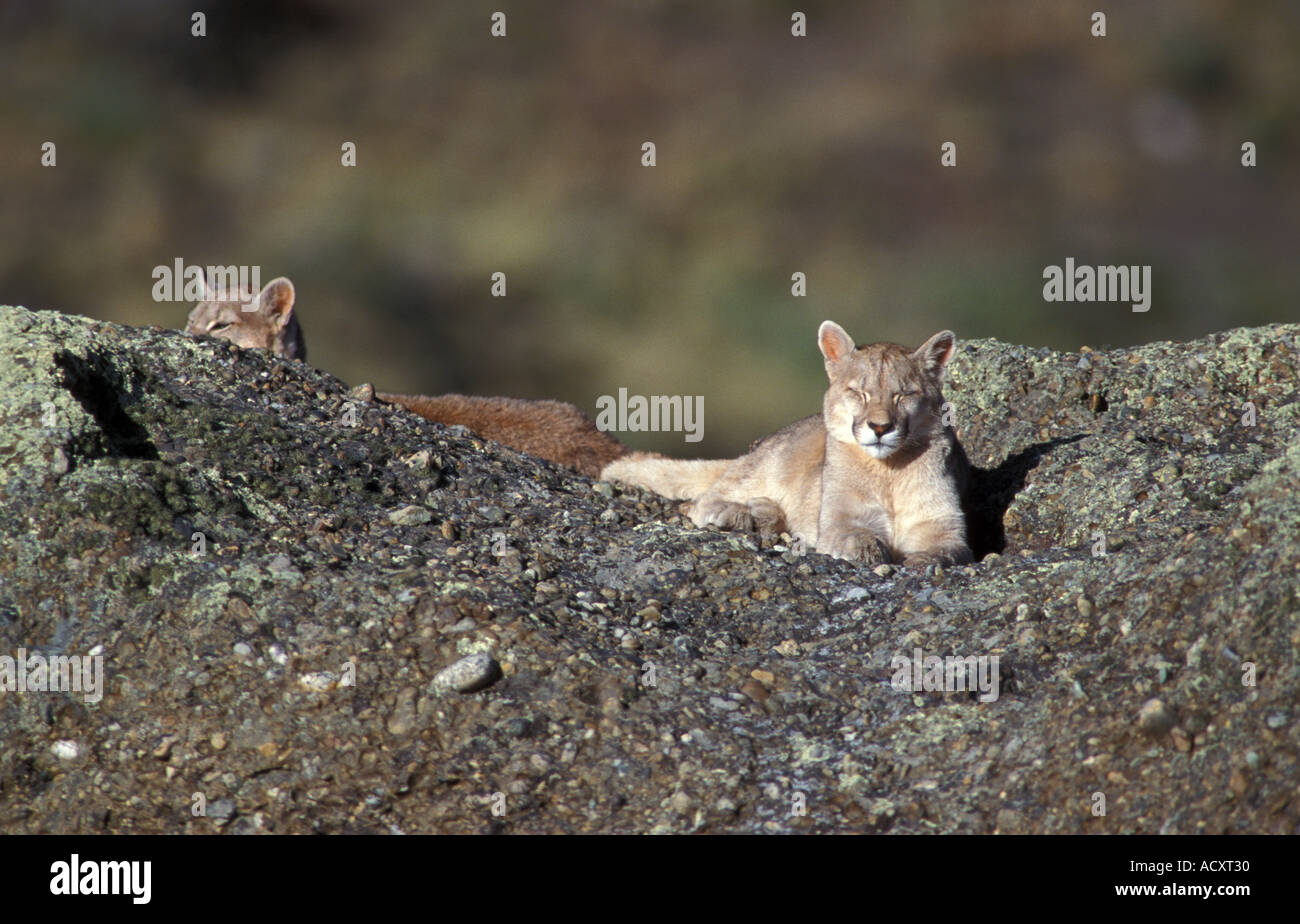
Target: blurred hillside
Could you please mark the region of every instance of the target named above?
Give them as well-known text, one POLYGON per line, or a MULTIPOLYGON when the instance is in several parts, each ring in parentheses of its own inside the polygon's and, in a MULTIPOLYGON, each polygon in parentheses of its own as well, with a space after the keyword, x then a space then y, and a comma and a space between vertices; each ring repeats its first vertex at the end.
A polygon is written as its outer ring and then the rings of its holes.
POLYGON ((1300 319, 1296 265, 1300 225, 1300 8, 1295 3, 1210 0, 1124 3, 1109 11, 1107 38, 1088 34, 1093 3, 989 2, 843 3, 699 2, 353 3, 331 0, 205 3, 208 37, 190 37, 190 6, 153 0, 0 4, 0 302, 48 307, 139 325, 182 326, 189 306, 151 301, 152 267, 163 263, 250 264, 294 280, 313 365, 393 391, 496 393, 571 400, 592 414, 598 394, 704 394, 705 442, 685 445, 679 435, 627 435, 628 443, 686 454, 735 454, 760 435, 819 408, 823 374, 813 335, 822 318, 836 318, 859 339, 917 343, 939 328, 1059 349, 1191 338, 1230 327, 1300 319), (1071 258, 1090 264, 1151 264, 1155 296, 1147 315, 1118 304, 1049 304, 1042 299, 1042 268, 1071 258), (790 37, 791 10, 808 13, 808 38, 790 37), (1259 167, 1239 165, 1244 140, 1259 145, 1259 167), (507 38, 488 35, 495 9, 508 14, 507 38), (940 167, 940 144, 957 142, 958 166, 940 167), (39 166, 44 141, 57 143, 57 168, 39 166), (340 166, 342 142, 356 142, 358 167, 340 166), (507 274, 508 297, 491 298, 490 275, 507 274), (807 297, 790 295, 792 272, 808 274, 807 297), (641 144, 656 142, 658 166, 641 167, 641 144))

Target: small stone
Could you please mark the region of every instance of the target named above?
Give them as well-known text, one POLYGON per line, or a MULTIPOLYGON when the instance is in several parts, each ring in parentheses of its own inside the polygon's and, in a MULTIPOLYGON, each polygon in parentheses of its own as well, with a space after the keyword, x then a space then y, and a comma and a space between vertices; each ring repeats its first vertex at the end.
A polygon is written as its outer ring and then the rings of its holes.
POLYGON ((1139 713, 1138 720, 1140 729, 1146 734, 1152 737, 1158 737, 1170 732, 1177 720, 1171 710, 1158 698, 1153 698, 1144 703, 1139 713))
POLYGON ((214 750, 219 751, 224 750, 228 742, 226 735, 219 731, 212 734, 209 739, 210 744, 214 750))
POLYGON ((1186 731, 1179 727, 1175 727, 1171 733, 1176 749, 1181 752, 1189 752, 1192 746, 1192 740, 1186 731))
POLYGON ((454 541, 457 537, 457 524, 451 520, 444 520, 440 526, 440 532, 444 539, 450 541, 454 541))
POLYGON ((494 683, 502 677, 500 666, 487 652, 479 652, 460 659, 438 673, 433 680, 433 687, 440 689, 466 693, 475 692, 494 683))
POLYGON ((54 742, 51 746, 51 751, 55 757, 64 760, 72 760, 77 758, 79 754, 79 745, 74 741, 66 739, 54 742))
POLYGON ((692 805, 692 800, 688 794, 679 790, 669 799, 669 807, 678 814, 685 815, 690 812, 692 805))
POLYGON ((229 821, 235 814, 236 810, 236 806, 233 800, 229 799, 220 799, 209 804, 207 812, 208 817, 212 818, 217 825, 222 825, 229 821))
POLYGON ((1241 768, 1234 768, 1231 772, 1229 779, 1229 788, 1234 795, 1239 796, 1244 795, 1248 787, 1248 778, 1241 768))
POLYGON ((1271 729, 1277 729, 1282 727, 1287 723, 1287 718, 1284 714, 1279 712, 1270 714, 1266 720, 1267 726, 1271 729))
POLYGON ((234 654, 241 659, 250 659, 254 651, 251 646, 244 642, 237 642, 233 647, 234 654))
POLYGON ((1086 619, 1091 618, 1094 612, 1094 606, 1091 600, 1083 595, 1079 595, 1076 601, 1076 605, 1080 616, 1086 619))
POLYGON ((614 490, 613 485, 608 482, 599 481, 593 484, 592 489, 594 492, 603 496, 612 498, 614 495, 614 490))
POLYGON ((413 687, 407 686, 398 693, 395 707, 387 722, 387 728, 390 734, 399 736, 408 734, 412 730, 416 717, 415 703, 418 691, 413 687))
POLYGON ((415 526, 422 525, 431 521, 433 516, 431 511, 421 506, 415 505, 407 505, 388 514, 389 521, 394 525, 403 526, 415 526))
POLYGON ((338 677, 330 672, 322 671, 301 674, 297 679, 299 687, 307 692, 325 692, 335 689, 338 684, 338 677))
POLYGON ((750 672, 751 677, 770 689, 775 684, 775 676, 771 672, 760 669, 756 669, 750 672))
POLYGON ((766 702, 770 695, 769 690, 760 682, 754 679, 746 680, 740 687, 739 691, 760 705, 766 702))
POLYGON ((428 449, 423 449, 402 459, 403 464, 413 469, 420 470, 428 469, 431 465, 432 459, 432 452, 428 449))
POLYGON ((893 573, 894 569, 892 565, 883 563, 872 569, 873 573, 880 577, 887 577, 893 573))
POLYGON ((792 639, 786 639, 779 643, 775 648, 776 652, 786 657, 794 657, 798 655, 799 651, 799 645, 792 639))

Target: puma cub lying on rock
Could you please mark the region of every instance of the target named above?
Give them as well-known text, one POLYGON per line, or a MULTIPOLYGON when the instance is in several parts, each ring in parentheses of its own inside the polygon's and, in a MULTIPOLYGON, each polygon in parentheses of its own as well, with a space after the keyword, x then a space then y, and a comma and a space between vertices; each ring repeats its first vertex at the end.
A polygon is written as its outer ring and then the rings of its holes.
MULTIPOLYGON (((203 334, 230 341, 243 348, 263 348, 289 359, 306 360, 305 342, 294 312, 295 291, 292 283, 286 277, 277 277, 265 286, 257 296, 253 311, 244 311, 244 302, 235 298, 221 299, 209 289, 208 298, 193 309, 188 317, 185 331, 194 334, 203 334)), ((246 301, 251 293, 242 290, 236 297, 246 301)))
MULTIPOLYGON (((400 406, 429 420, 447 425, 462 425, 479 435, 526 453, 573 468, 590 477, 597 477, 605 465, 630 451, 622 443, 598 429, 593 421, 572 404, 556 401, 451 394, 436 396, 409 395, 378 392, 371 397, 381 403, 400 406)), ((305 341, 294 311, 295 290, 291 282, 283 276, 272 281, 258 294, 253 311, 244 311, 244 303, 234 298, 222 300, 212 293, 190 313, 185 330, 193 334, 204 334, 233 342, 240 347, 268 349, 288 359, 306 360, 305 341)), ((246 300, 251 293, 240 292, 237 297, 246 300)))
POLYGON ((914 352, 893 343, 878 343, 858 348, 840 325, 825 320, 817 335, 829 380, 821 415, 798 421, 759 442, 749 453, 735 460, 674 460, 634 452, 604 467, 601 478, 646 487, 668 497, 690 500, 686 510, 696 525, 790 533, 818 552, 871 564, 900 562, 908 566, 971 561, 960 500, 967 472, 967 460, 951 429, 941 424, 943 370, 954 352, 955 336, 949 331, 938 332, 914 352))

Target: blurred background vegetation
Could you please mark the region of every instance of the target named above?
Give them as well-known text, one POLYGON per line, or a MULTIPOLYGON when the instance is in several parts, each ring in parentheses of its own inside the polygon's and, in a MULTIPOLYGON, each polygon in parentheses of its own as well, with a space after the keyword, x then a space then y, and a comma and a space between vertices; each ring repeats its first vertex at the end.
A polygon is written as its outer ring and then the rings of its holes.
POLYGON ((805 0, 660 0, 430 3, 338 0, 205 1, 208 37, 190 37, 191 5, 159 0, 37 0, 0 3, 0 301, 143 325, 182 326, 190 306, 151 301, 154 265, 251 264, 294 280, 312 362, 350 382, 403 391, 502 394, 569 399, 593 415, 598 394, 704 394, 705 442, 685 445, 679 435, 626 435, 628 443, 683 454, 736 454, 760 435, 819 408, 823 374, 813 335, 822 318, 838 319, 861 343, 884 338, 914 345, 939 328, 1059 349, 1190 338, 1229 327, 1299 319, 1296 261, 1300 222, 1300 3, 1232 0, 830 3, 805 0), (1044 303, 1042 269, 1069 256, 1084 264, 1152 264, 1153 306, 1044 303), (1107 38, 1091 37, 1090 13, 1108 7, 1107 38), (790 36, 792 10, 808 14, 808 38, 790 36), (492 11, 507 13, 507 38, 488 35, 492 11), (1239 165, 1244 140, 1258 144, 1259 167, 1239 165), (958 166, 940 167, 940 144, 957 142, 958 166), (490 297, 490 274, 507 273, 508 297, 490 297), (57 143, 57 168, 39 166, 42 142, 57 143), (358 167, 340 166, 342 142, 357 143, 358 167), (641 144, 656 142, 658 166, 641 167, 641 144), (807 297, 791 296, 791 273, 807 273, 807 297))

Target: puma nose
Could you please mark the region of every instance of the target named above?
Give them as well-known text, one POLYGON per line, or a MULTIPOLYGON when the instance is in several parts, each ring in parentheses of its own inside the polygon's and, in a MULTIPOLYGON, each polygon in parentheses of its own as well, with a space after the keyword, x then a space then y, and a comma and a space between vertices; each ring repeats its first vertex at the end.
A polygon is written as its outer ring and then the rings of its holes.
POLYGON ((878 438, 883 436, 893 430, 894 426, 892 422, 888 422, 880 424, 868 422, 868 425, 878 438))

